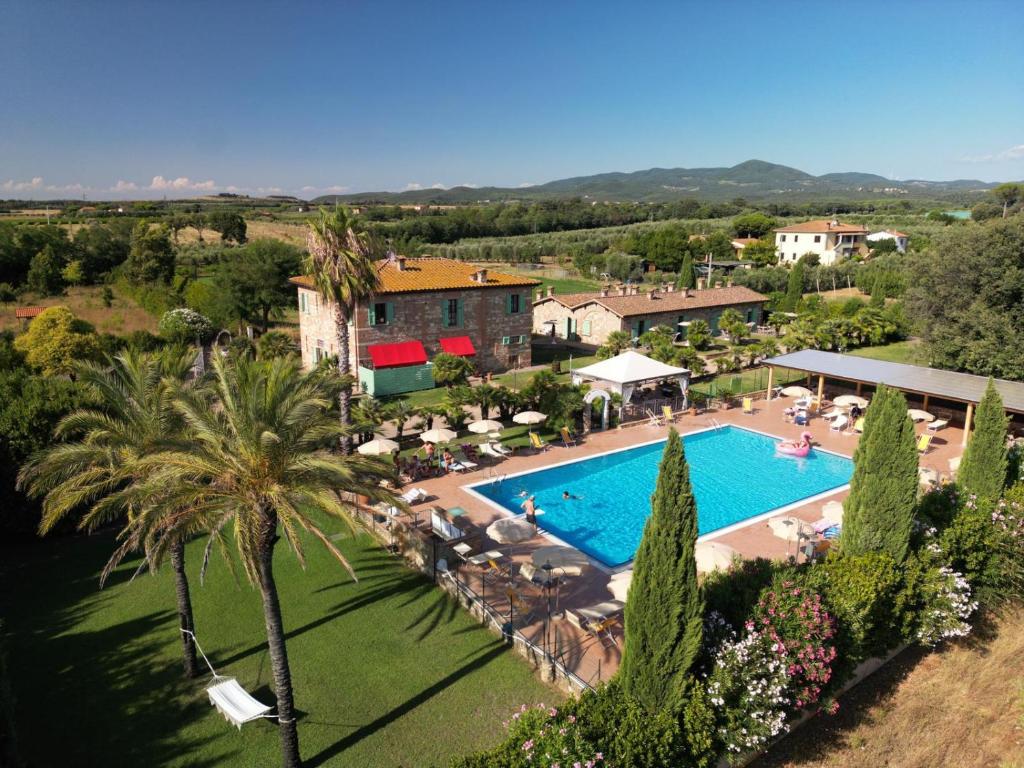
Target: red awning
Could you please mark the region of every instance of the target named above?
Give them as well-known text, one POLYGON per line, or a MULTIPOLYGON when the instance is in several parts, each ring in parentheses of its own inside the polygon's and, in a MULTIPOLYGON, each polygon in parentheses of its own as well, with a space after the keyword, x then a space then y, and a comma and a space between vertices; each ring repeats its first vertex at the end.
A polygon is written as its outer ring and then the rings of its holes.
POLYGON ((440 344, 443 351, 448 354, 459 356, 475 356, 476 352, 471 340, 468 336, 454 337, 439 339, 440 344))
POLYGON ((413 365, 421 365, 427 363, 427 355, 421 342, 417 340, 389 344, 369 345, 367 349, 375 369, 413 365))

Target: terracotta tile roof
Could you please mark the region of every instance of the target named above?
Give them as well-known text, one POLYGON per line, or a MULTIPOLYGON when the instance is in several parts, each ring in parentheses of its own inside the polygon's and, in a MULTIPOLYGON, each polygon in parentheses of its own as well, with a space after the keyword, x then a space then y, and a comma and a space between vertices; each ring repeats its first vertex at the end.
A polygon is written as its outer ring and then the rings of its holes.
POLYGON ((867 233, 867 229, 863 227, 856 225, 845 224, 837 222, 834 224, 832 220, 814 220, 786 227, 775 229, 775 233, 829 233, 854 234, 867 233))
POLYGON ((759 242, 759 238, 745 237, 747 238, 740 238, 732 238, 731 242, 734 244, 739 244, 744 247, 750 244, 759 242))
POLYGON ((30 319, 35 317, 42 313, 45 307, 33 306, 28 307, 19 307, 15 308, 15 317, 19 319, 30 319))
MULTIPOLYGON (((486 268, 487 278, 485 283, 476 282, 472 277, 483 268, 471 263, 445 258, 405 258, 404 269, 400 270, 395 262, 387 260, 378 261, 378 269, 383 287, 379 294, 501 287, 532 287, 540 285, 540 281, 527 277, 499 272, 486 268)), ((290 283, 309 288, 313 287, 312 279, 304 275, 291 278, 290 283)))
POLYGON ((653 300, 645 293, 628 296, 610 295, 602 298, 600 292, 557 295, 543 298, 533 303, 538 304, 544 301, 554 300, 571 309, 592 302, 603 306, 612 312, 622 317, 668 312, 680 312, 702 308, 768 301, 768 297, 743 286, 731 286, 697 291, 691 291, 688 297, 681 291, 667 292, 657 291, 653 300))

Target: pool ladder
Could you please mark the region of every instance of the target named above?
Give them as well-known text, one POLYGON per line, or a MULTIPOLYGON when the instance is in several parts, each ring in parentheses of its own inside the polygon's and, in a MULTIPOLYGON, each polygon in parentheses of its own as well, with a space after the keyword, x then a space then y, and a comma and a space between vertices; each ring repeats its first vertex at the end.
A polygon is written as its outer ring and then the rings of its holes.
POLYGON ((708 418, 707 424, 716 431, 723 429, 724 425, 716 419, 712 418, 708 418))
POLYGON ((495 484, 502 484, 507 475, 506 474, 497 472, 493 467, 487 467, 484 473, 484 480, 490 480, 492 485, 495 484))

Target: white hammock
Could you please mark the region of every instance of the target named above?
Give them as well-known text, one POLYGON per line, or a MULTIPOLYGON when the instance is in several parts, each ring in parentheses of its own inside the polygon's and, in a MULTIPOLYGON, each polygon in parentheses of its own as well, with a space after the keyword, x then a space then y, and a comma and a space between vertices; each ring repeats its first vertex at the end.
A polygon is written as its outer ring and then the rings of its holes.
POLYGON ((211 703, 226 719, 240 730, 243 724, 259 718, 277 718, 277 716, 267 714, 273 708, 255 699, 242 687, 234 677, 219 676, 201 648, 194 633, 181 628, 181 632, 190 636, 196 647, 209 669, 214 680, 206 689, 211 703))

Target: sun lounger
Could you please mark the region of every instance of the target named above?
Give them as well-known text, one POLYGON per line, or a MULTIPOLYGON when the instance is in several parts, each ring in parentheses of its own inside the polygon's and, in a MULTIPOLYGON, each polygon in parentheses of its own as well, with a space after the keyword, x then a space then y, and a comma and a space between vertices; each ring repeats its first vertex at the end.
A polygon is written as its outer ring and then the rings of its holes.
POLYGON ((538 436, 540 435, 533 432, 529 432, 529 436, 532 447, 539 451, 547 450, 550 446, 538 436))
POLYGON ((414 504, 424 500, 429 497, 429 493, 421 488, 412 488, 402 493, 400 498, 408 504, 414 504))
POLYGON ((850 431, 851 432, 863 433, 865 421, 864 417, 859 417, 853 425, 850 431))
POLYGON ((841 432, 846 427, 849 422, 848 416, 840 415, 830 424, 830 431, 841 432))
POLYGON ((504 446, 499 442, 488 443, 493 450, 502 455, 506 457, 513 455, 513 450, 504 446))
POLYGON ((936 420, 928 424, 926 428, 929 432, 935 433, 947 426, 949 423, 949 419, 939 419, 941 420, 936 420))
POLYGON ((577 443, 570 433, 567 427, 562 427, 560 430, 560 434, 564 447, 575 447, 577 443))
POLYGON ((670 406, 666 405, 662 406, 662 410, 663 418, 666 423, 671 423, 675 421, 675 416, 670 406))
POLYGON ((481 443, 479 447, 479 453, 483 456, 499 460, 505 460, 506 455, 498 451, 489 443, 481 443))
POLYGON ((613 617, 621 615, 625 606, 624 602, 617 600, 609 600, 578 609, 577 613, 589 622, 600 622, 613 617))
POLYGON ((742 401, 742 412, 745 414, 754 414, 753 401, 753 397, 745 397, 742 401))
POLYGON ((649 426, 663 426, 664 422, 662 418, 658 416, 652 411, 649 409, 645 409, 645 412, 649 420, 649 426))
POLYGON ((930 448, 931 442, 933 438, 933 434, 922 434, 919 438, 917 445, 918 454, 926 454, 930 448))

